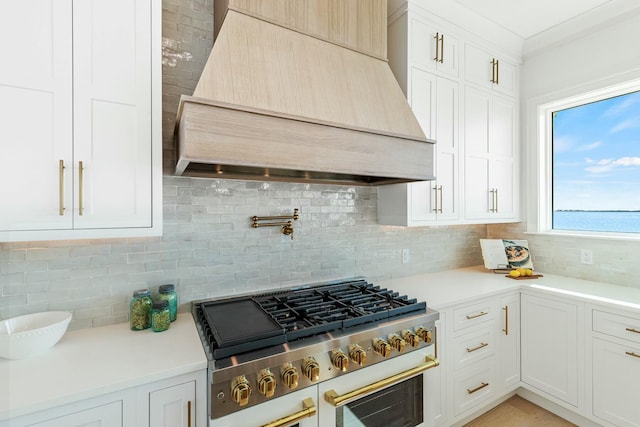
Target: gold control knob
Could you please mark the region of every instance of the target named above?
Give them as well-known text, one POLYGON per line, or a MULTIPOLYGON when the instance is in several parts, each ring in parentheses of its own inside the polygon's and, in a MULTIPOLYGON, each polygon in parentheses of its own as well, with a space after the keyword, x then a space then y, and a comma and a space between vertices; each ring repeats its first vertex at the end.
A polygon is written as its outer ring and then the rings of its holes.
POLYGON ((289 363, 284 365, 281 372, 281 377, 284 384, 291 389, 295 389, 298 385, 298 370, 293 365, 289 363))
POLYGON ((373 340, 373 347, 374 351, 385 358, 389 357, 391 351, 391 347, 388 342, 382 339, 378 338, 377 338, 373 340))
POLYGON ((319 380, 320 368, 318 363, 313 357, 309 357, 304 360, 303 365, 303 373, 310 381, 314 382, 319 380))
POLYGON ((259 392, 268 398, 273 396, 275 392, 276 384, 276 378, 273 374, 269 369, 263 369, 258 375, 257 383, 259 392))
POLYGON ((349 355, 352 361, 360 366, 364 366, 366 363, 366 355, 367 357, 366 351, 360 346, 356 344, 351 346, 349 351, 349 355))
POLYGON ((231 393, 233 401, 240 406, 244 406, 248 404, 251 393, 251 387, 248 381, 245 376, 239 376, 233 380, 232 384, 231 393))
POLYGON ((402 336, 406 343, 412 346, 413 347, 418 347, 420 339, 419 338, 415 333, 409 330, 405 330, 402 332, 402 336))
POLYGON ((339 350, 333 350, 331 356, 331 360, 334 367, 344 372, 348 369, 349 362, 349 358, 347 356, 343 351, 338 349, 339 350))
POLYGON ((405 348, 406 344, 405 340, 402 338, 397 334, 394 334, 389 337, 389 342, 392 348, 399 352, 403 352, 405 348))
POLYGON ((416 334, 427 344, 431 344, 432 342, 432 331, 424 328, 425 327, 418 327, 415 331, 416 334))

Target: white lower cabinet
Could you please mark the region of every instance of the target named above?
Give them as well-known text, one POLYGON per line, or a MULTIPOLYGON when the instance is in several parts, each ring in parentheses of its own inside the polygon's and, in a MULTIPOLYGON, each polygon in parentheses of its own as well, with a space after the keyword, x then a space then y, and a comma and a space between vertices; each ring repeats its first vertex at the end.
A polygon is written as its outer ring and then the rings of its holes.
POLYGON ((578 409, 581 403, 579 397, 580 386, 584 387, 584 355, 582 351, 584 340, 582 325, 584 325, 583 312, 583 304, 566 299, 541 297, 527 294, 523 294, 521 298, 522 367, 521 380, 534 391, 554 402, 574 410, 578 409))
POLYGON ((123 401, 117 401, 101 406, 87 409, 66 415, 29 425, 33 427, 89 427, 93 426, 108 427, 123 427, 123 401))
POLYGON ((149 393, 149 416, 150 420, 149 425, 153 427, 159 426, 170 427, 191 427, 195 425, 195 417, 196 385, 194 380, 186 383, 172 386, 149 393))
POLYGON ((610 309, 602 309, 597 307, 592 310, 592 337, 591 341, 592 363, 592 414, 599 422, 603 422, 607 425, 626 427, 640 427, 640 406, 638 405, 640 393, 640 313, 617 312, 610 309))
POLYGON ((104 395, 75 402, 46 410, 0 422, 0 427, 168 427, 207 427, 206 372, 202 370, 104 395))
POLYGON ((516 389, 520 382, 519 300, 520 294, 514 291, 492 297, 484 298, 471 303, 457 305, 441 311, 441 318, 446 318, 446 371, 447 375, 445 400, 448 408, 447 425, 462 423, 502 396, 516 389))

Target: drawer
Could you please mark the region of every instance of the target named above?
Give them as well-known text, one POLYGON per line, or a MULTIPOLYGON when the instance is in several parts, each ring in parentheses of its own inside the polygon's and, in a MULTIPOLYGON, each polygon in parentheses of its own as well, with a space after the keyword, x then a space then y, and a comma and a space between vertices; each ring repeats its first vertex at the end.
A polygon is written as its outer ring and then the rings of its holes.
POLYGON ((494 354, 496 345, 495 336, 495 328, 492 326, 487 326, 477 331, 457 337, 453 341, 453 346, 454 368, 457 370, 469 366, 478 361, 494 354))
POLYGON ((481 404, 493 396, 493 391, 496 384, 496 362, 492 356, 475 364, 467 369, 460 371, 454 375, 453 391, 454 411, 455 417, 481 404))
POLYGON ((629 340, 640 344, 640 318, 629 317, 607 312, 597 310, 593 310, 593 331, 629 340))
POLYGON ((453 314, 453 330, 456 331, 462 330, 466 328, 492 321, 495 317, 495 302, 492 300, 484 300, 458 308, 454 309, 453 314))

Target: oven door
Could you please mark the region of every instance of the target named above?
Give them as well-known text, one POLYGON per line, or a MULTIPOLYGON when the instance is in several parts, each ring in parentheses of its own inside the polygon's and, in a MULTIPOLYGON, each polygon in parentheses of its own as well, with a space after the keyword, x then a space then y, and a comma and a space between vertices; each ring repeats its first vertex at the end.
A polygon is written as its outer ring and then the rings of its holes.
POLYGON ((229 415, 216 419, 210 420, 209 427, 215 427, 261 426, 278 427, 318 427, 317 402, 317 387, 313 386, 274 399, 239 411, 229 415))
POLYGON ((425 393, 425 371, 438 366, 438 360, 429 355, 433 349, 418 350, 319 384, 319 426, 354 427, 426 427, 433 425, 433 414, 428 413, 428 397, 425 393))

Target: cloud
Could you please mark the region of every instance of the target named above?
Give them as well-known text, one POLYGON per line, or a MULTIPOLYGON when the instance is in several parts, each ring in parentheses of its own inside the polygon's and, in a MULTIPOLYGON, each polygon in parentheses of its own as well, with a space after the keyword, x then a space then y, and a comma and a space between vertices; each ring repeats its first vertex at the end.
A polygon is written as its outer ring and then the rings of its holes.
POLYGON ((605 173, 619 167, 640 167, 640 157, 623 157, 618 159, 604 159, 597 161, 588 158, 584 159, 587 164, 595 165, 594 166, 590 166, 584 169, 588 172, 597 174, 600 173, 605 173))
POLYGON ((575 151, 589 151, 594 149, 602 145, 602 142, 601 141, 597 141, 590 144, 586 144, 582 146, 577 147, 575 151))
POLYGON ((640 93, 635 93, 627 96, 623 97, 623 100, 613 105, 609 108, 603 113, 603 117, 614 116, 621 114, 635 105, 635 104, 640 103, 640 93))
POLYGON ((558 153, 566 152, 572 149, 575 144, 574 140, 571 137, 562 136, 558 137, 553 137, 553 152, 558 153))
POLYGON ((612 128, 610 129, 610 133, 616 133, 625 130, 640 127, 640 120, 637 118, 632 118, 627 120, 626 120, 619 123, 612 128))

